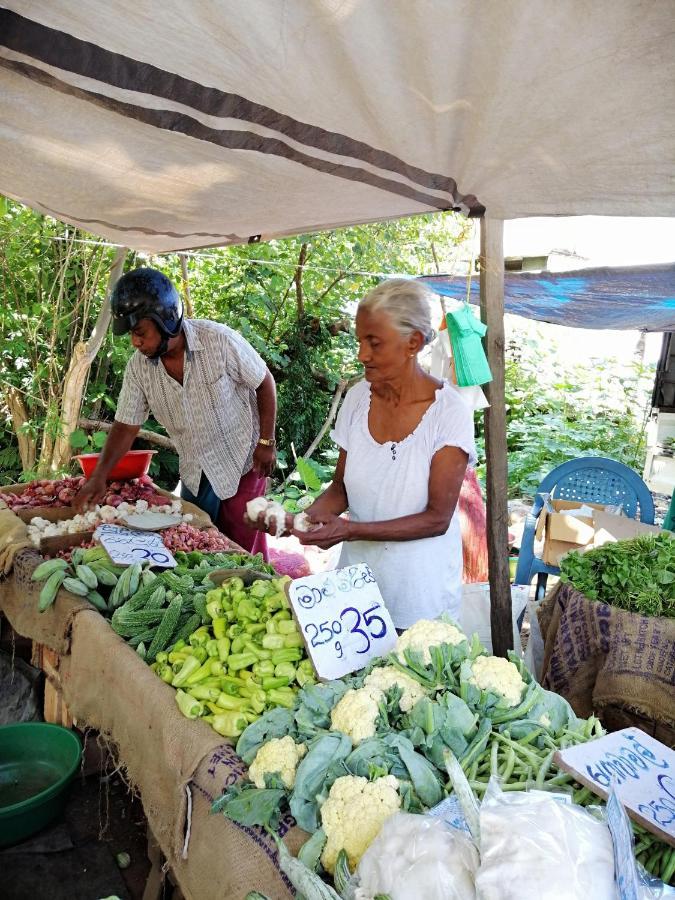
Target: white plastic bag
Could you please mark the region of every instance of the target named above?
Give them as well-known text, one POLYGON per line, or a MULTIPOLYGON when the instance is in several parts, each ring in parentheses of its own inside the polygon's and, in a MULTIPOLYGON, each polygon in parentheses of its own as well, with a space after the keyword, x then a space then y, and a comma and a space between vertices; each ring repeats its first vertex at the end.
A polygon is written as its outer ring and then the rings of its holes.
MULTIPOLYGON (((462 611, 460 619, 460 623, 465 634, 470 635, 477 633, 480 640, 491 654, 492 644, 490 614, 490 588, 489 583, 470 583, 462 585, 462 611)), ((529 585, 511 585, 513 642, 516 653, 520 654, 521 649, 520 632, 518 625, 518 620, 525 608, 529 593, 529 585)))
POLYGON ((368 848, 361 859, 357 871, 359 885, 355 892, 356 900, 371 900, 378 894, 387 894, 394 900, 475 900, 474 878, 478 865, 478 853, 468 835, 446 825, 439 819, 428 816, 399 812, 387 819, 377 837, 368 848))
POLYGON ((526 607, 526 618, 529 623, 530 629, 527 644, 524 655, 524 663, 527 668, 534 676, 538 682, 541 682, 544 656, 544 639, 541 630, 537 613, 542 603, 528 600, 526 607))
POLYGON ((567 798, 539 791, 523 792, 502 792, 494 780, 490 785, 480 809, 480 842, 481 862, 476 881, 476 891, 478 900, 616 900, 619 896, 615 885, 612 837, 607 825, 582 808, 567 802, 567 798))

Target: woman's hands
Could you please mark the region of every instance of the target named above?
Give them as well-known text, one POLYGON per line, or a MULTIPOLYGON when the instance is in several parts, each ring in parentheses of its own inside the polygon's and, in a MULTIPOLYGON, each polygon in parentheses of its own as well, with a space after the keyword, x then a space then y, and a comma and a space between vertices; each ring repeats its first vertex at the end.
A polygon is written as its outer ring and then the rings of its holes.
POLYGON ((350 521, 332 513, 313 514, 308 510, 306 514, 312 528, 308 531, 298 531, 294 529, 292 533, 302 544, 316 546, 322 549, 329 549, 337 544, 350 539, 350 521))
POLYGON ((250 528, 277 536, 285 536, 292 533, 294 516, 281 510, 277 516, 270 516, 267 520, 265 511, 261 511, 255 520, 251 520, 245 512, 244 517, 244 523, 250 528), (283 513, 283 522, 281 520, 283 513))
POLYGON ((317 546, 322 549, 327 549, 345 540, 349 540, 350 526, 349 521, 333 513, 313 514, 307 510, 306 515, 310 525, 310 530, 301 531, 294 528, 294 518, 292 514, 286 513, 283 523, 278 522, 280 517, 270 516, 266 522, 265 512, 261 512, 255 520, 251 520, 248 516, 244 515, 245 524, 254 529, 278 536, 294 535, 304 545, 317 546))

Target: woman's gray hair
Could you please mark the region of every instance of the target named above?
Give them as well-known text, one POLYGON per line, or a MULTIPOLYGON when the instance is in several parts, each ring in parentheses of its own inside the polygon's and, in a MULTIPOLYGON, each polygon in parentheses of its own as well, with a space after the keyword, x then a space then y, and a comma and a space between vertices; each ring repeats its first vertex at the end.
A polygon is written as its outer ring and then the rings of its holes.
POLYGON ((372 290, 360 301, 358 309, 365 309, 372 313, 383 312, 389 316, 394 326, 404 337, 416 331, 421 334, 426 345, 435 338, 435 332, 432 326, 431 309, 435 296, 428 288, 417 280, 398 278, 384 281, 372 290))

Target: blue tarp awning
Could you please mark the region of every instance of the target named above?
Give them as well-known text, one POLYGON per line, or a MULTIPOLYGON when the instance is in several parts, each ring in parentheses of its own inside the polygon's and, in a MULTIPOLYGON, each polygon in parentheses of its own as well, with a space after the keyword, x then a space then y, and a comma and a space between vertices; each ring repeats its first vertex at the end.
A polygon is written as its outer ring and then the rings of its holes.
MULTIPOLYGON (((545 322, 572 327, 595 329, 645 330, 658 332, 675 330, 675 263, 660 265, 582 269, 569 272, 505 273, 505 312, 545 322)), ((439 295, 464 300, 467 294, 467 278, 447 275, 429 275, 419 279, 439 295)), ((479 279, 477 275, 472 278, 470 302, 479 305, 479 279)))

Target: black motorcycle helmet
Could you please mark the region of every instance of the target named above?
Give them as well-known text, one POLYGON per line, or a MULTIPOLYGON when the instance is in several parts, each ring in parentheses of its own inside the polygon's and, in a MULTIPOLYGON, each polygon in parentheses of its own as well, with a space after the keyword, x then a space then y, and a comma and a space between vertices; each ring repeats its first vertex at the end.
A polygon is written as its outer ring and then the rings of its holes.
POLYGON ((117 336, 125 334, 132 330, 142 318, 148 318, 155 322, 165 339, 178 335, 181 329, 183 318, 183 302, 178 292, 168 277, 161 272, 151 268, 137 268, 125 274, 116 282, 110 298, 112 317, 112 332, 117 336))

